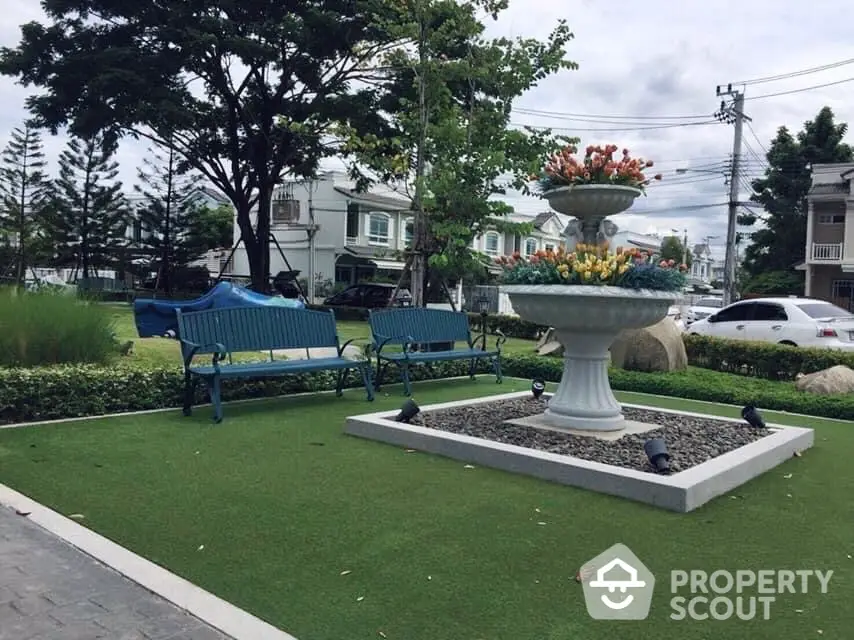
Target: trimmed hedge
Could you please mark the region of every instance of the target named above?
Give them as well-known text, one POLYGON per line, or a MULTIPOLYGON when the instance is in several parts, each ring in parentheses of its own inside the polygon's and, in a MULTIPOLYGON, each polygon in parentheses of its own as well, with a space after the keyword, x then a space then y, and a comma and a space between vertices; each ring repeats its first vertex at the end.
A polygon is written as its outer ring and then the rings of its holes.
POLYGON ((772 380, 794 380, 798 373, 806 374, 823 370, 836 365, 845 365, 854 369, 854 353, 830 349, 797 347, 763 342, 733 340, 693 335, 683 335, 690 365, 722 372, 733 373, 772 380))
MULTIPOLYGON (((92 365, 74 365, 28 369, 0 369, 0 424, 76 417, 181 406, 183 375, 178 367, 147 369, 135 366, 105 368, 92 365)), ((753 403, 761 408, 843 419, 854 419, 854 395, 822 396, 798 392, 791 383, 731 376, 723 373, 693 368, 686 372, 647 374, 613 369, 610 373, 613 389, 740 405, 753 403)), ((334 389, 334 372, 321 372, 258 380, 229 380, 223 382, 224 400, 233 400, 334 389)), ((508 356, 503 359, 505 375, 526 378, 540 377, 548 381, 559 381, 563 363, 558 359, 533 356, 508 356)), ((415 367, 412 372, 413 380, 467 375, 467 362, 434 363, 434 375, 425 367, 415 367)), ((206 402, 206 390, 199 384, 197 402, 206 402)), ((393 369, 387 373, 389 382, 397 380, 393 369)), ((358 386, 355 374, 348 379, 351 386, 358 386)), ((479 370, 480 374, 488 371, 488 364, 483 362, 479 370)))
MULTIPOLYGON (((505 315, 487 315, 487 328, 489 332, 494 333, 499 329, 506 337, 536 340, 549 328, 544 326, 525 321, 513 316, 505 315)), ((369 309, 356 307, 309 305, 309 308, 317 310, 333 310, 337 321, 367 321, 369 309)), ((476 332, 481 330, 482 315, 474 313, 467 313, 472 331, 476 332)))

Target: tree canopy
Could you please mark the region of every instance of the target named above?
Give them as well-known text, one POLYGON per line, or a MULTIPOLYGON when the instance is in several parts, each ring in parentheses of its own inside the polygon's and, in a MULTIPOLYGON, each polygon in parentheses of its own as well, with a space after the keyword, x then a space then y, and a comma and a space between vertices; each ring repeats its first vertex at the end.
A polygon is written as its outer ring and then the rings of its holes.
POLYGON ((831 107, 823 107, 813 120, 805 122, 802 130, 794 135, 785 127, 780 127, 768 150, 766 157, 769 165, 762 178, 753 181, 750 200, 763 208, 764 213, 753 212, 739 216, 740 224, 751 226, 761 220, 765 226, 752 232, 752 243, 745 250, 744 268, 752 278, 763 276, 767 281, 770 272, 781 272, 773 278, 776 293, 802 278, 793 268, 805 259, 807 208, 807 196, 811 183, 811 165, 821 163, 851 162, 853 149, 843 141, 848 128, 846 123, 836 123, 831 107))
POLYGON ((331 123, 346 122, 360 131, 382 132, 385 123, 376 115, 377 90, 369 83, 381 54, 398 42, 388 42, 388 31, 377 26, 374 16, 385 13, 395 3, 378 0, 302 0, 293 3, 276 0, 234 0, 131 2, 123 0, 42 0, 48 22, 24 24, 19 47, 0 50, 0 71, 42 91, 28 100, 28 107, 39 122, 55 132, 67 124, 74 133, 86 136, 105 130, 115 135, 132 134, 175 149, 189 165, 203 174, 233 202, 250 266, 253 286, 267 289, 269 276, 270 206, 273 188, 285 175, 310 176, 322 158, 336 151, 329 134, 331 123))
MULTIPOLYGON (((391 135, 362 135, 345 129, 346 149, 354 160, 350 171, 362 187, 377 181, 393 185, 410 196, 415 217, 412 263, 426 262, 434 273, 453 277, 470 270, 479 262, 471 248, 472 240, 488 227, 506 231, 513 227, 503 219, 513 209, 499 198, 511 187, 525 190, 527 178, 559 144, 548 131, 521 130, 510 126, 512 101, 548 76, 560 70, 575 68, 575 64, 565 59, 565 48, 572 36, 564 21, 559 22, 548 39, 486 39, 484 21, 507 8, 507 0, 460 3, 453 0, 404 0, 396 4, 397 11, 378 21, 389 30, 388 39, 413 44, 392 49, 383 57, 387 80, 379 105, 391 135)), ((421 303, 422 270, 414 265, 412 288, 415 305, 421 303)))

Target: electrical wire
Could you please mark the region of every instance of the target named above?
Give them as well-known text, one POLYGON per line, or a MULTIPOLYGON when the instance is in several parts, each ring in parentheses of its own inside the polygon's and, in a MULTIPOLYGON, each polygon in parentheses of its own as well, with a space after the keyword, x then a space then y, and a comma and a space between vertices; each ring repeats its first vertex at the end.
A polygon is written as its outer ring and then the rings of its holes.
POLYGON ((852 64, 854 64, 854 58, 852 58, 807 69, 759 78, 734 82, 731 84, 744 86, 753 85, 793 78, 820 72, 852 64))
POLYGON ((565 127, 554 127, 537 125, 533 125, 522 123, 510 123, 514 126, 528 128, 536 130, 543 130, 575 132, 615 132, 638 131, 668 129, 695 126, 719 125, 724 124, 714 119, 709 121, 647 126, 628 127, 622 128, 587 128, 565 127))
POLYGON ((712 118, 712 114, 700 114, 693 116, 627 116, 623 117, 603 115, 581 115, 563 114, 559 112, 549 112, 530 109, 518 108, 511 110, 517 115, 527 115, 563 121, 574 121, 595 124, 627 125, 632 126, 644 126, 666 124, 679 124, 671 122, 660 122, 675 119, 695 120, 712 118))
POLYGON ((774 97, 794 94, 838 85, 851 82, 854 82, 854 77, 852 77, 836 81, 802 88, 754 96, 745 96, 744 100, 755 100, 774 97))

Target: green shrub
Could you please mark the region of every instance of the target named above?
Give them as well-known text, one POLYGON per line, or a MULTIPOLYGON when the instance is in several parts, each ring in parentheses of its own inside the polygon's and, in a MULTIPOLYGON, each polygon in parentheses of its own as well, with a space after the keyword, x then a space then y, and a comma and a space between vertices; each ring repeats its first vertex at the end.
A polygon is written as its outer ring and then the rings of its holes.
POLYGON ((837 365, 844 365, 854 368, 854 354, 838 350, 828 349, 796 347, 769 343, 725 339, 694 335, 683 335, 685 345, 690 365, 723 372, 734 373, 772 380, 793 380, 798 373, 808 374, 837 365))
MULTIPOLYGON (((0 424, 66 418, 173 407, 179 407, 182 402, 183 375, 179 368, 145 368, 138 366, 107 367, 82 364, 24 369, 0 368, 0 424)), ((650 374, 612 370, 610 376, 613 389, 740 405, 753 403, 761 408, 842 419, 854 419, 854 395, 821 396, 798 392, 791 383, 739 377, 717 372, 693 368, 685 372, 650 374)), ((266 379, 222 381, 225 400, 243 399, 333 389, 336 379, 331 371, 266 379)), ((505 375, 530 379, 536 377, 555 382, 560 380, 563 364, 557 359, 532 356, 508 356, 502 360, 505 375)), ((464 376, 468 371, 468 362, 435 363, 431 369, 419 366, 412 369, 412 380, 464 376)), ((207 393, 202 384, 198 386, 196 403, 207 402, 207 393)), ((390 366, 385 384, 399 381, 398 372, 390 366)), ((356 375, 352 372, 348 379, 349 386, 360 386, 356 375)), ((482 362, 478 372, 489 372, 488 363, 482 362)))
POLYGON ((115 350, 112 321, 108 309, 78 300, 74 297, 45 290, 37 292, 18 292, 13 289, 0 290, 0 366, 33 366, 66 363, 105 363, 115 350))

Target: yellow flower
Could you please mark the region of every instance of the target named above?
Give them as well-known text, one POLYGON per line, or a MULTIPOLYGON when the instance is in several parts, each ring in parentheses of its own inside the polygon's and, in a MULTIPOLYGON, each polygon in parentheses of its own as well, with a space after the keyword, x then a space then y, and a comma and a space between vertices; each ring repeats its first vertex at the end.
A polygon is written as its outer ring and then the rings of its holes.
POLYGON ((628 270, 629 266, 630 265, 623 263, 625 264, 620 265, 618 269, 618 274, 622 275, 623 274, 628 270))

